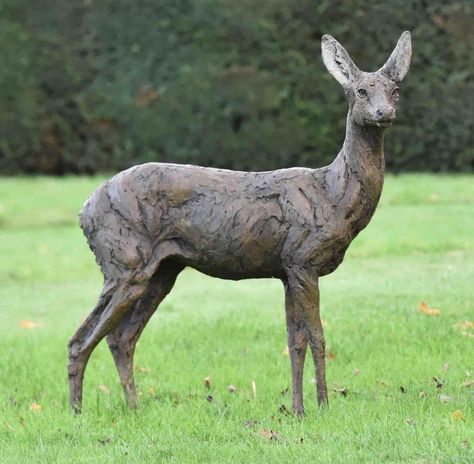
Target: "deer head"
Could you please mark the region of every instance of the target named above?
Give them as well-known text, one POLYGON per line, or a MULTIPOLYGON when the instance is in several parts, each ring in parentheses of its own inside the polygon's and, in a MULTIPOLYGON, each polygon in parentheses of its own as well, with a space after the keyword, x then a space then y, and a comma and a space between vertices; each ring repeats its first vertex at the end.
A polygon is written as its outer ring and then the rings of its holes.
POLYGON ((377 72, 364 72, 358 69, 343 46, 330 35, 323 35, 322 40, 322 55, 324 63, 331 75, 342 85, 349 100, 349 115, 359 126, 374 126, 384 128, 390 126, 395 119, 399 95, 398 83, 402 81, 408 71, 411 59, 411 34, 407 31, 402 33, 394 50, 386 62, 377 72))

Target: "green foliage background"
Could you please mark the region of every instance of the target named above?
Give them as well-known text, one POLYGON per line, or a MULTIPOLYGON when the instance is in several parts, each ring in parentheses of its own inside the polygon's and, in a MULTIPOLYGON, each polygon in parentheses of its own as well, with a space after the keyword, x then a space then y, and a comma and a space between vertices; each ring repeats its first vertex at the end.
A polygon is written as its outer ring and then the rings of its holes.
POLYGON ((474 169, 473 134, 473 5, 471 1, 419 0, 366 1, 264 0, 83 0, 69 3, 63 0, 0 0, 0 172, 87 173, 116 170, 141 162, 157 160, 256 170, 298 165, 314 167, 329 163, 339 150, 344 136, 346 104, 341 89, 324 68, 320 54, 320 37, 328 32, 344 44, 357 64, 364 70, 378 69, 388 57, 403 29, 413 33, 414 54, 410 71, 402 86, 399 120, 386 139, 387 168, 394 170, 470 171, 474 169))

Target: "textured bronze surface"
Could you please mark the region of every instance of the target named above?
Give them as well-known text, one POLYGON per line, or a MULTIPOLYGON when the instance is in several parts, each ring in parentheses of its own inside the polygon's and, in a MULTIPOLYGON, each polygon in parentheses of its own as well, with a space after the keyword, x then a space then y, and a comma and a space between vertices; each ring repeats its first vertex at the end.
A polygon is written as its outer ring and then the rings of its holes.
POLYGON ((411 40, 409 32, 403 32, 391 57, 380 70, 370 73, 360 71, 340 44, 328 34, 322 37, 322 56, 327 69, 344 88, 349 104, 345 141, 339 154, 331 165, 318 169, 294 168, 265 172, 240 172, 187 165, 152 163, 136 166, 120 173, 100 186, 87 201, 80 214, 81 226, 104 276, 104 287, 95 308, 69 342, 69 375, 71 404, 76 411, 80 411, 84 370, 94 348, 105 336, 113 355, 128 402, 134 408, 137 400, 133 374, 133 356, 137 340, 152 314, 172 288, 178 274, 184 267, 189 266, 209 275, 226 279, 273 277, 281 279, 285 288, 286 316, 293 385, 293 407, 296 414, 303 414, 302 379, 306 349, 309 342, 316 371, 317 397, 320 405, 328 403, 325 376, 325 342, 320 318, 318 278, 334 271, 342 261, 346 250, 353 239, 368 223, 374 212, 382 190, 384 167, 383 142, 384 131, 395 118, 399 82, 404 78, 410 64, 411 40))

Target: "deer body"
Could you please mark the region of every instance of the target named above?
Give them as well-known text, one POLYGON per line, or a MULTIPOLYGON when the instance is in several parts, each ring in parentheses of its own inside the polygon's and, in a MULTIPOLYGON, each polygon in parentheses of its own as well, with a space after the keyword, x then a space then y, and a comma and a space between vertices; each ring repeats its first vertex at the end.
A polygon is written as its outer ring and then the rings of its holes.
POLYGON ((281 279, 285 287, 286 316, 293 382, 293 408, 297 414, 303 414, 302 387, 303 364, 308 343, 311 349, 316 370, 318 403, 327 404, 327 391, 325 379, 325 344, 319 312, 318 278, 334 271, 342 261, 346 250, 355 236, 367 225, 374 212, 382 190, 384 165, 383 152, 383 130, 394 119, 395 111, 388 97, 408 68, 409 33, 404 33, 384 68, 376 73, 363 73, 356 68, 341 45, 330 36, 323 37, 323 57, 329 70, 345 88, 350 102, 344 146, 332 165, 319 169, 293 168, 264 172, 243 172, 176 164, 152 163, 136 166, 120 173, 100 186, 85 204, 80 216, 81 225, 105 278, 104 288, 95 309, 82 325, 69 343, 69 369, 71 404, 76 410, 80 410, 84 370, 90 355, 99 341, 106 336, 116 364, 126 396, 131 406, 136 406, 136 394, 133 376, 133 356, 136 343, 150 317, 172 287, 179 272, 187 265, 214 277, 229 279, 272 277, 281 279), (348 89, 361 86, 371 104, 370 112, 348 89))

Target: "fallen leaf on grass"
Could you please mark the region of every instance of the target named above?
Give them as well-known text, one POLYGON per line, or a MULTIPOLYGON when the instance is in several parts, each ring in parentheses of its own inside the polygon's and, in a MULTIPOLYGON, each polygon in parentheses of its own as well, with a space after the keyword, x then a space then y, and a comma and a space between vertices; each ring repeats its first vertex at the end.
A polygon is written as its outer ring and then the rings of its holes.
POLYGON ((426 392, 422 390, 419 392, 419 398, 423 398, 427 396, 426 392))
POLYGON ((112 442, 112 439, 110 438, 107 438, 103 439, 99 439, 97 440, 101 445, 106 446, 104 445, 108 444, 112 442))
POLYGON ((21 320, 19 324, 19 327, 23 329, 35 329, 40 327, 40 324, 34 322, 29 320, 21 320))
POLYGON ((283 404, 281 405, 280 406, 278 411, 280 411, 278 412, 284 415, 290 415, 290 412, 287 407, 283 404))
POLYGON ((358 376, 360 374, 360 370, 359 368, 355 368, 353 372, 354 377, 355 376, 358 376))
POLYGON ((228 391, 231 393, 236 393, 237 391, 237 387, 235 385, 231 384, 228 387, 228 391))
POLYGON ((326 356, 329 361, 332 361, 336 360, 336 356, 333 352, 329 351, 326 356))
POLYGON ((140 372, 146 374, 147 374, 151 372, 151 369, 149 368, 137 366, 136 369, 140 372))
POLYGON ((415 425, 415 420, 412 418, 407 418, 406 421, 407 424, 410 425, 415 425))
POLYGON ((461 410, 456 410, 452 413, 451 417, 453 421, 460 420, 461 420, 465 421, 465 417, 461 410))
POLYGON ((4 424, 7 429, 11 431, 14 431, 13 427, 11 426, 9 422, 5 421, 4 424))
POLYGON ((212 381, 211 376, 208 376, 204 378, 204 384, 207 389, 210 390, 212 385, 212 381))
POLYGON ((34 402, 30 404, 29 410, 32 411, 40 411, 42 410, 42 406, 39 404, 35 402, 34 402))
POLYGON ((382 379, 378 379, 380 380, 377 380, 377 384, 383 387, 388 387, 389 385, 390 384, 386 381, 382 379))
POLYGON ((473 380, 470 380, 463 382, 461 385, 462 388, 467 388, 473 385, 474 385, 474 381, 473 380))
POLYGON ((348 393, 348 389, 345 387, 337 387, 333 388, 333 391, 340 394, 345 397, 348 393))
POLYGON ((436 384, 436 388, 440 389, 441 388, 444 386, 444 381, 441 379, 437 377, 433 377, 432 379, 436 384))
POLYGON ((465 330, 468 329, 474 329, 474 323, 470 321, 466 320, 460 323, 456 323, 452 325, 453 328, 465 330))
POLYGON ((246 422, 245 420, 244 426, 247 428, 251 428, 258 424, 259 422, 260 421, 252 420, 247 420, 246 422))
POLYGON ((461 334, 465 337, 470 338, 474 338, 474 333, 470 333, 465 331, 461 331, 461 334))
POLYGON ((287 345, 282 352, 283 355, 285 356, 289 356, 289 348, 287 345))
POLYGON ((460 444, 462 448, 467 449, 470 447, 470 442, 466 439, 464 439, 460 444))
POLYGON ((100 384, 98 387, 98 388, 102 393, 106 394, 110 394, 111 391, 110 388, 103 384, 100 384))
POLYGON ((260 435, 264 438, 268 439, 272 441, 280 441, 281 437, 280 436, 277 432, 263 428, 263 429, 260 430, 260 435))
POLYGON ((435 316, 441 314, 441 312, 439 309, 431 308, 430 308, 426 302, 422 301, 421 303, 420 301, 419 308, 420 312, 431 316, 435 316))
POLYGON ((440 394, 438 397, 438 399, 442 402, 449 402, 453 400, 454 398, 452 396, 444 394, 440 394))

